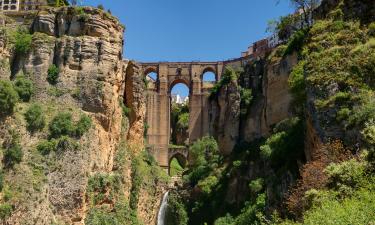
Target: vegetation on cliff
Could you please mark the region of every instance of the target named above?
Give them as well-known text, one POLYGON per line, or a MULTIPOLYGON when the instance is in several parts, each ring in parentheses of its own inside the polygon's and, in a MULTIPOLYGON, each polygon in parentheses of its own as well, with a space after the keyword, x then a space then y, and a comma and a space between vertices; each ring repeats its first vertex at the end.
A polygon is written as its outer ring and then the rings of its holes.
MULTIPOLYGON (((218 161, 207 163, 209 168, 190 165, 185 177, 190 188, 173 198, 173 207, 179 216, 175 221, 184 221, 186 211, 189 220, 183 224, 293 224, 369 224, 375 220, 373 212, 374 191, 374 127, 375 85, 373 76, 375 67, 374 60, 374 23, 362 24, 354 19, 346 20, 343 11, 346 1, 342 1, 326 18, 317 21, 312 25, 300 27, 289 34, 287 25, 290 18, 285 18, 280 25, 288 41, 273 52, 270 61, 297 52, 299 61, 289 75, 289 84, 293 99, 292 109, 296 117, 281 122, 275 125, 270 136, 250 143, 239 142, 229 157, 217 156, 218 161), (305 124, 311 123, 311 119, 322 144, 315 148, 310 161, 305 164, 305 142, 307 130, 305 124)), ((231 79, 224 72, 223 80, 215 86, 212 96, 216 96, 231 79)), ((199 141, 192 146, 199 146, 204 155, 211 144, 199 141)), ((232 76, 236 81, 239 76, 232 76)))

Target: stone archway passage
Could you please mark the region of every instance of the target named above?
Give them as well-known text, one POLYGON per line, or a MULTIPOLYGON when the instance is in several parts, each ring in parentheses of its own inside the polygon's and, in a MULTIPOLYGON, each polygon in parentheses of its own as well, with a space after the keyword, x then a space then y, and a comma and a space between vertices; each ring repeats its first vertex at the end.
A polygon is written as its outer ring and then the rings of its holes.
POLYGON ((147 109, 146 118, 148 126, 148 140, 149 148, 155 157, 161 167, 168 168, 169 164, 169 153, 170 129, 170 102, 171 88, 177 83, 183 83, 187 85, 190 91, 189 98, 189 141, 192 142, 208 134, 209 127, 208 120, 208 102, 209 92, 214 84, 204 84, 202 79, 205 72, 212 72, 216 75, 216 80, 220 80, 224 64, 223 62, 161 62, 159 63, 140 63, 142 73, 145 76, 151 72, 157 73, 157 80, 155 86, 148 87, 147 94, 147 109))

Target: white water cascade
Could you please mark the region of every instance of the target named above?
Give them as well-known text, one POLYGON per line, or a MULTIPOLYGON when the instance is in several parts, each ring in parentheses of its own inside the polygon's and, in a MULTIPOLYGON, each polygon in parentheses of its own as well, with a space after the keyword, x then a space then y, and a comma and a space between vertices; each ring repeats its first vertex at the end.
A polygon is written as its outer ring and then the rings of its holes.
POLYGON ((158 220, 157 225, 165 225, 165 220, 166 212, 168 205, 168 196, 169 192, 166 192, 163 197, 162 201, 158 214, 158 220))

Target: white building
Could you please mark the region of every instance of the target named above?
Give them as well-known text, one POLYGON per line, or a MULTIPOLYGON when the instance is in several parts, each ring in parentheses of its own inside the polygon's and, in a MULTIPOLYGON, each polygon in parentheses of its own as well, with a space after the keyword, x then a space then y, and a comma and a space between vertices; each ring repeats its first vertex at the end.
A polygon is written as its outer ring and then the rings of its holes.
POLYGON ((178 94, 176 95, 172 95, 172 103, 181 104, 187 104, 189 100, 189 97, 182 97, 178 94))
POLYGON ((20 2, 17 0, 0 0, 0 11, 19 11, 19 6, 20 2))

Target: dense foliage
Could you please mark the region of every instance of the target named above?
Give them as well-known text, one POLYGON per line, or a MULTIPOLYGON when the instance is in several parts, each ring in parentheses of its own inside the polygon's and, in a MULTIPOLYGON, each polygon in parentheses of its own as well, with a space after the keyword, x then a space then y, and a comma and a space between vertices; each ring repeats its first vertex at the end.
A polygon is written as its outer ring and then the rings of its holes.
POLYGON ((27 128, 30 132, 34 132, 40 130, 41 130, 45 127, 46 123, 45 120, 45 116, 41 106, 38 104, 32 104, 25 113, 24 116, 27 123, 27 128))
POLYGON ((25 101, 23 102, 28 102, 33 94, 34 92, 34 86, 31 80, 27 78, 24 76, 17 76, 17 77, 14 82, 14 88, 17 92, 21 100, 25 101))
POLYGON ((3 80, 0 80, 0 114, 1 116, 6 115, 13 113, 14 109, 15 106, 18 101, 18 95, 16 91, 15 91, 11 82, 3 80))
POLYGON ((58 83, 59 74, 60 72, 58 67, 54 64, 52 64, 48 69, 47 77, 47 81, 52 85, 54 85, 58 83))

